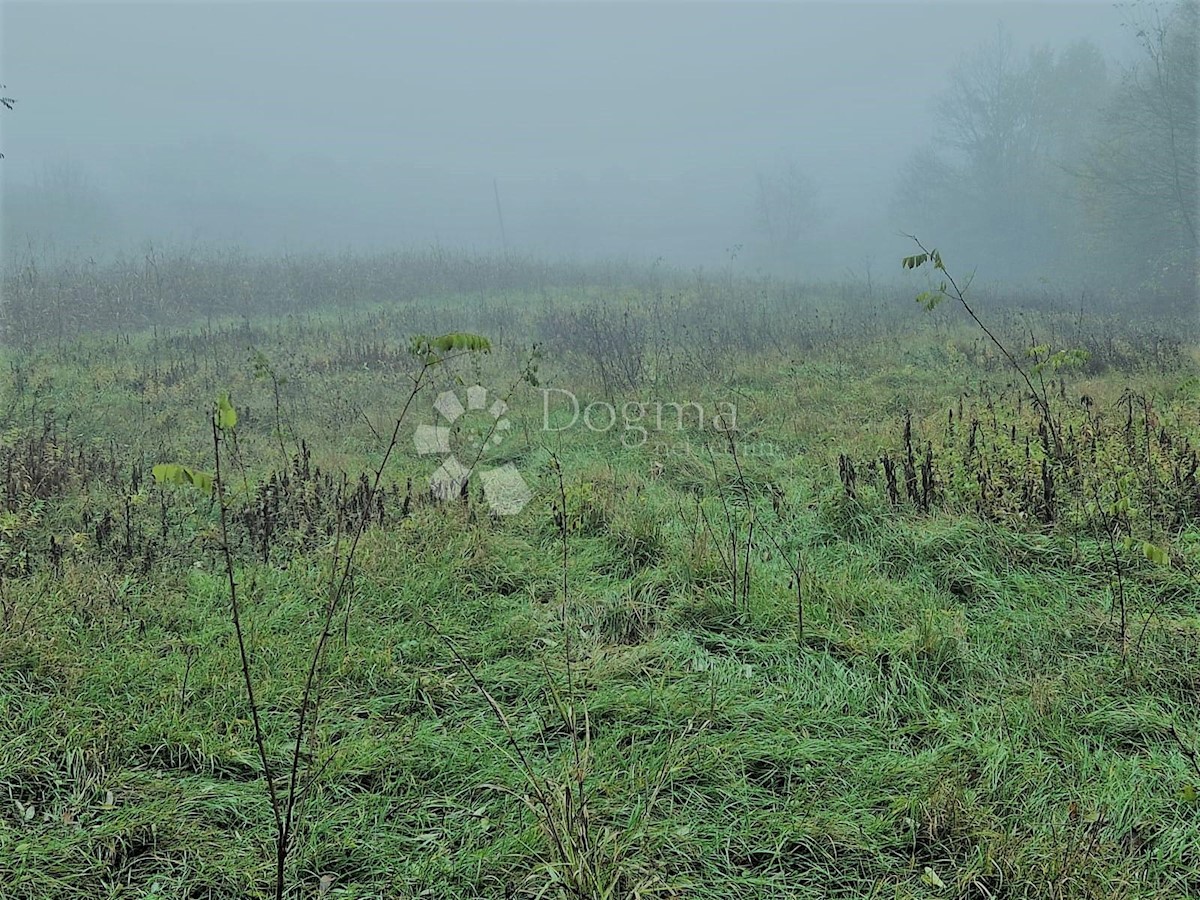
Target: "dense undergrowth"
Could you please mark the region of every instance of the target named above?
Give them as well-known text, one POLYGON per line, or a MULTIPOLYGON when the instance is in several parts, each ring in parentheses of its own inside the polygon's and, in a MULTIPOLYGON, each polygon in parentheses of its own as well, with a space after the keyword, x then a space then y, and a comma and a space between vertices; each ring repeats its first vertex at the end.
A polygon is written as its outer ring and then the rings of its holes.
POLYGON ((288 262, 211 260, 130 286, 133 275, 11 272, 30 289, 6 296, 0 478, 0 898, 273 896, 276 846, 262 763, 286 773, 294 745, 302 782, 284 889, 288 897, 748 897, 1175 898, 1200 896, 1200 717, 1199 361, 1194 336, 1176 327, 1009 306, 987 308, 999 334, 1033 366, 1071 350, 1070 365, 1037 369, 1049 420, 996 352, 947 309, 928 317, 898 296, 848 300, 833 289, 613 271, 467 267, 403 258, 386 267, 328 264, 317 281, 288 262), (516 465, 533 492, 518 515, 493 516, 477 483, 447 503, 427 489, 436 460, 415 452, 413 428, 438 421, 433 398, 478 383, 505 398, 510 427, 487 459, 516 465), (468 353, 430 369, 376 489, 372 477, 421 364, 408 338, 450 331, 488 334, 491 354, 468 353), (611 428, 546 426, 546 389, 614 409, 611 428), (152 469, 167 462, 212 472, 215 437, 228 466, 220 494, 161 483, 152 469), (249 664, 241 669, 223 552, 230 551, 249 664), (703 416, 625 415, 627 404, 698 403, 703 416), (363 530, 331 618, 328 588, 357 526, 363 530), (236 429, 214 429, 211 402, 226 391, 237 411, 236 429), (328 631, 316 693, 304 703, 312 647, 328 631), (713 426, 720 404, 736 404, 736 430, 713 426), (262 726, 256 729, 243 681, 249 673, 262 726), (296 742, 296 710, 312 710, 296 742))

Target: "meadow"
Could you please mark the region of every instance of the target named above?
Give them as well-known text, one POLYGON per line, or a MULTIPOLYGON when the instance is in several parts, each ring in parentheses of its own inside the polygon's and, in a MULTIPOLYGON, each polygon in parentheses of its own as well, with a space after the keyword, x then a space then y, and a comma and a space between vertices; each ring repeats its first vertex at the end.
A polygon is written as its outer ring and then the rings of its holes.
POLYGON ((434 251, 387 256, 265 259, 230 253, 148 253, 117 262, 18 263, 5 271, 0 412, 0 897, 5 898, 931 898, 1200 898, 1200 344, 1195 325, 1043 289, 970 293, 995 342, 950 298, 932 310, 920 271, 886 282, 807 283, 619 264, 582 266, 434 251), (442 497, 428 485, 445 452, 420 452, 417 428, 440 427, 473 476, 442 497), (476 473, 509 465, 529 491, 501 515, 476 473), (462 416, 438 411, 447 393, 461 399, 462 416))

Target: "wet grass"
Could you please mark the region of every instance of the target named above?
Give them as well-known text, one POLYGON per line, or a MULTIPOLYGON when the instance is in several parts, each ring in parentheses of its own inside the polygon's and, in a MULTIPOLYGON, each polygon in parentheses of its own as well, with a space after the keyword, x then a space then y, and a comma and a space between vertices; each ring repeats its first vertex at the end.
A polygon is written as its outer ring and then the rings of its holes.
MULTIPOLYGON (((740 474, 724 437, 696 427, 625 447, 621 430, 541 432, 541 395, 525 384, 510 395, 512 431, 503 448, 535 490, 519 516, 492 517, 481 502, 433 504, 419 496, 433 464, 405 445, 386 479, 397 488, 387 517, 364 534, 347 607, 330 644, 317 725, 303 743, 311 777, 288 870, 289 897, 574 897, 514 744, 556 798, 585 790, 587 853, 614 897, 1173 898, 1200 896, 1200 772, 1187 752, 1200 734, 1195 702, 1200 673, 1196 522, 1184 521, 1166 536, 1178 565, 1130 561, 1122 585, 1141 641, 1122 655, 1105 548, 1087 529, 983 519, 965 504, 943 503, 924 513, 890 503, 881 485, 864 481, 853 500, 838 479, 838 454, 870 456, 897 445, 906 411, 921 425, 986 385, 1002 396, 1007 378, 956 332, 914 324, 904 335, 839 340, 817 351, 742 353, 729 371, 677 370, 674 383, 612 396, 572 349, 543 351, 541 381, 591 400, 656 399, 737 404, 740 474), (750 516, 757 522, 746 592, 735 596, 722 536, 744 541, 750 516), (561 560, 563 526, 553 460, 562 468, 568 543, 565 598, 561 560), (564 712, 564 698, 586 714, 586 740, 564 712)), ((6 500, 0 641, 0 898, 269 897, 272 879, 271 819, 245 697, 209 500, 153 484, 148 468, 167 459, 212 468, 206 410, 219 389, 229 390, 239 411, 239 454, 247 487, 293 467, 303 438, 313 468, 356 476, 370 466, 408 382, 403 345, 362 319, 320 331, 319 318, 302 327, 281 322, 275 338, 218 331, 86 338, 7 354, 16 378, 5 391, 6 445, 45 456, 45 477, 6 500), (279 387, 253 362, 261 352, 279 387)), ((315 517, 281 531, 264 557, 242 537, 235 549, 269 759, 285 761, 334 545, 315 517)), ((1140 365, 1072 376, 1071 388, 1111 407, 1127 388, 1155 396, 1176 433, 1200 440, 1194 363, 1184 355, 1170 372, 1140 365)), ((527 347, 518 341, 442 374, 415 422, 432 421, 432 392, 476 381, 506 390, 523 367, 527 347)))

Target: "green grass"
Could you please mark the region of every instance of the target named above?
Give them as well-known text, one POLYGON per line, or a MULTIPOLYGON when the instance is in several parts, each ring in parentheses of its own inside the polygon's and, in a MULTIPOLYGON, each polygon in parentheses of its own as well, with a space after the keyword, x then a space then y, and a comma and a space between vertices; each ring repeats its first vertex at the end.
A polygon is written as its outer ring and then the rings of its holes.
MULTIPOLYGON (((845 341, 804 354, 744 353, 732 371, 675 383, 644 396, 737 402, 744 484, 759 524, 746 603, 737 602, 714 535, 725 527, 722 493, 745 522, 725 442, 694 429, 626 449, 617 432, 540 433, 540 395, 524 386, 512 396, 513 436, 503 449, 536 489, 521 515, 492 518, 481 505, 415 503, 407 517, 365 532, 345 613, 337 616, 305 769, 313 778, 288 870, 289 896, 354 898, 571 896, 512 742, 555 797, 585 788, 592 861, 622 897, 1200 898, 1200 775, 1171 732, 1196 745, 1200 678, 1200 588, 1184 569, 1130 559, 1124 581, 1135 634, 1148 621, 1143 640, 1122 660, 1104 548, 1086 530, 981 520, 962 502, 923 515, 890 506, 876 482, 849 500, 838 481, 838 453, 868 457, 896 444, 905 410, 931 435, 964 390, 1002 389, 1007 375, 922 327, 902 336, 845 341), (564 471, 568 521, 565 602, 553 455, 564 471), (567 700, 588 720, 584 758, 563 709, 567 700), (788 557, 802 557, 803 633, 788 557), (508 717, 505 729, 480 686, 508 717)), ((323 471, 368 471, 406 390, 409 367, 354 365, 312 324, 255 343, 283 379, 284 453, 279 452, 270 380, 254 377, 249 343, 236 335, 81 339, 67 347, 8 353, 27 383, 8 388, 6 446, 40 433, 50 414, 57 447, 114 460, 111 471, 72 476, 39 503, 14 498, 4 512, 4 626, 0 633, 0 898, 269 897, 273 872, 271 817, 245 697, 211 504, 204 498, 149 483, 149 466, 168 459, 212 469, 207 405, 226 388, 240 411, 239 451, 248 485, 281 468, 301 437, 323 471), (139 538, 132 554, 119 549, 126 522, 139 538), (104 510, 113 514, 112 536, 96 536, 104 510), (64 549, 57 565, 47 555, 51 535, 64 549)), ((324 534, 285 534, 264 564, 245 542, 236 547, 256 692, 273 765, 286 767, 307 662, 318 633, 333 544, 324 534)), ((1177 433, 1200 441, 1190 362, 1171 374, 1115 370, 1077 377, 1070 387, 1111 405, 1127 386, 1156 395, 1177 433)), ((525 359, 519 340, 455 371, 468 383, 513 384, 525 359)), ((549 350, 541 379, 601 400, 600 385, 574 355, 549 350)), ((423 482, 433 465, 413 452, 407 430, 387 483, 423 482)), ((1193 562, 1200 532, 1192 521, 1159 538, 1193 562)), ((344 326, 347 337, 375 335, 366 320, 344 326)), ((434 420, 425 395, 414 422, 434 420)))

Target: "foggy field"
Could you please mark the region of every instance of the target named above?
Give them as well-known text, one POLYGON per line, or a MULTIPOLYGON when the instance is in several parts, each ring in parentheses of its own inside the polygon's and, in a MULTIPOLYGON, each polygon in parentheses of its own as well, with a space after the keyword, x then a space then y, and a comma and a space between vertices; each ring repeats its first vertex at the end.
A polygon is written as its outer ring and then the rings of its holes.
POLYGON ((285 793, 307 668, 323 631, 329 631, 298 759, 302 791, 286 869, 287 896, 1183 897, 1200 895, 1198 653, 1200 358, 1194 333, 1160 322, 990 301, 986 312, 1000 341, 1047 343, 1023 363, 1050 404, 1048 421, 966 316, 945 304, 925 314, 910 299, 918 283, 861 296, 861 286, 802 286, 613 267, 548 267, 514 259, 407 259, 160 262, 162 321, 134 329, 155 291, 149 267, 85 277, 70 270, 8 285, 6 387, 0 781, 10 797, 0 827, 3 897, 269 897, 274 881, 274 827, 234 632, 223 549, 228 546, 266 760, 285 793), (515 514, 496 515, 477 478, 449 503, 430 499, 429 479, 443 458, 417 453, 417 427, 448 424, 435 399, 480 384, 508 402, 503 433, 486 407, 458 416, 452 447, 468 464, 490 434, 478 471, 514 463, 533 495, 515 514), (209 488, 160 482, 151 467, 174 462, 213 475, 217 434, 228 536, 209 488), (374 280, 397 301, 305 308, 302 297, 374 280), (86 285, 115 329, 99 330, 77 308, 41 309, 38 335, 20 317, 86 285), (491 334, 491 352, 418 348, 412 334, 491 334), (213 309, 234 284, 272 312, 234 320, 213 309), (374 473, 417 377, 421 382, 375 492, 374 473), (270 308, 282 271, 295 274, 295 306, 270 308), (237 422, 213 432, 213 399, 227 391, 237 422), (339 579, 360 523, 350 579, 339 579))
POLYGON ((651 900, 1200 900, 1200 208, 1197 187, 1200 4, 1179 2, 945 3, 62 3, 3 0, 0 32, 0 900, 651 900))

